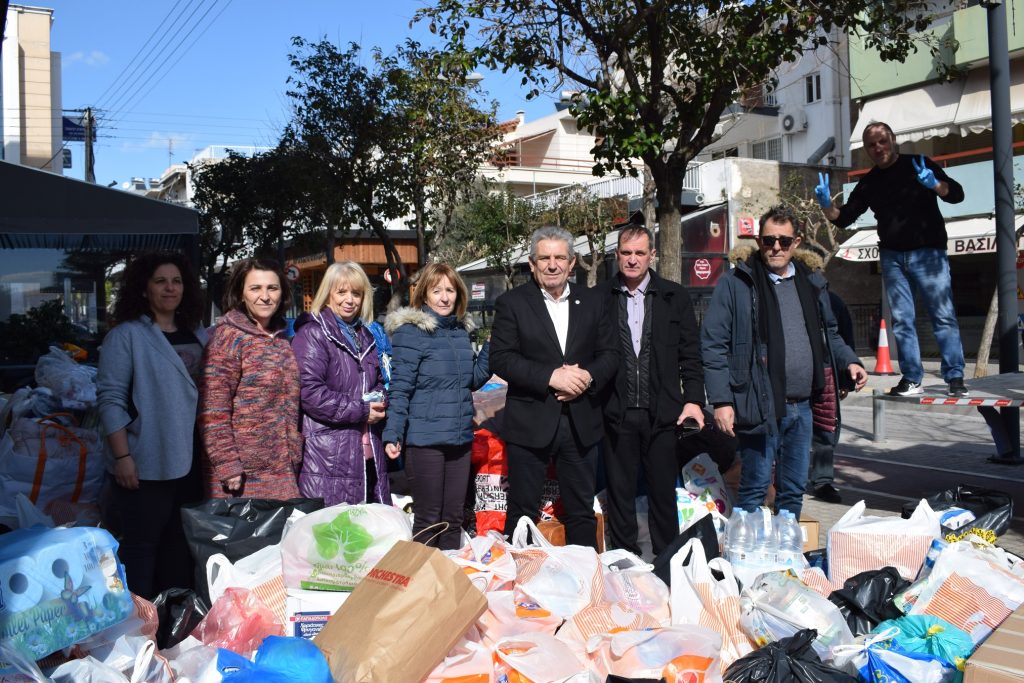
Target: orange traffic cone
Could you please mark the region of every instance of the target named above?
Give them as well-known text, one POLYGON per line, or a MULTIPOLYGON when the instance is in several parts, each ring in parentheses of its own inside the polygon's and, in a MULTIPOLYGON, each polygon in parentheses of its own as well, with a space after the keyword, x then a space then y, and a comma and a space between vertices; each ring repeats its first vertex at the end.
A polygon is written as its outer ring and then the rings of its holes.
POLYGON ((887 336, 885 320, 881 318, 875 368, 872 373, 874 375, 895 375, 891 362, 887 336))

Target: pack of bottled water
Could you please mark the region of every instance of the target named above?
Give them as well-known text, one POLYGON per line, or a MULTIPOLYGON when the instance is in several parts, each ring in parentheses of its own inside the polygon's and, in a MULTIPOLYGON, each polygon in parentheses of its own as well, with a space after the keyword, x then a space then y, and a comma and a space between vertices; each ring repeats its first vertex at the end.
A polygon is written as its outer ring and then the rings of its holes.
POLYGON ((803 555, 803 538, 798 519, 792 512, 783 509, 776 516, 767 508, 762 507, 752 512, 736 507, 729 519, 726 531, 725 556, 742 582, 746 576, 751 580, 762 572, 791 568, 798 571, 808 566, 803 555))

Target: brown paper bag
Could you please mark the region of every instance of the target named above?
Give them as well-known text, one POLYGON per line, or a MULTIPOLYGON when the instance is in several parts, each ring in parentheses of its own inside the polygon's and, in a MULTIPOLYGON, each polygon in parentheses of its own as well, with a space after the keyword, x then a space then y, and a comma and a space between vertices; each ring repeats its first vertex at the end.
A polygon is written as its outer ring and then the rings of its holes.
POLYGON ((441 662, 457 642, 487 609, 488 603, 483 594, 473 586, 462 570, 439 551, 416 542, 398 541, 358 585, 313 641, 327 658, 336 683, 364 683, 386 681, 390 683, 419 683, 441 662))

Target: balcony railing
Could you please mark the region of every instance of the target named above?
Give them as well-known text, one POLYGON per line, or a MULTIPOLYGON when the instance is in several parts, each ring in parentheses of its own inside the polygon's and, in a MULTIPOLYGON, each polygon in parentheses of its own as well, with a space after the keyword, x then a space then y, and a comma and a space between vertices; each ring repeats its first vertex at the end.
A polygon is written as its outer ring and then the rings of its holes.
MULTIPOLYGON (((643 196, 643 181, 642 174, 637 177, 626 176, 601 179, 585 184, 588 191, 593 195, 599 198, 608 198, 624 196, 631 198, 638 198, 643 196)), ((552 208, 557 204, 559 196, 574 185, 568 185, 563 187, 542 192, 526 197, 542 208, 552 208)), ((684 178, 682 191, 700 192, 700 181, 699 168, 702 163, 692 162, 688 167, 684 178)))

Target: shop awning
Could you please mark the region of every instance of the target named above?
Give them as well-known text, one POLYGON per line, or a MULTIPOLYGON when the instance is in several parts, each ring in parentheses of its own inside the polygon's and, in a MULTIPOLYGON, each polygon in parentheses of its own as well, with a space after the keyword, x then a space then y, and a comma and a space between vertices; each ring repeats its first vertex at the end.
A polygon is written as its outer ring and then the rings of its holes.
POLYGON ((871 122, 886 122, 893 130, 899 143, 946 136, 956 131, 954 123, 964 89, 964 81, 946 83, 932 83, 922 87, 867 101, 861 107, 857 123, 850 136, 850 149, 858 149, 863 146, 862 139, 864 128, 871 122))
POLYGON ((40 170, 0 161, 0 183, 4 198, 0 212, 0 231, 3 235, 2 248, 112 248, 135 249, 143 243, 147 247, 167 247, 181 243, 181 237, 198 235, 198 212, 178 205, 92 184, 40 170))
MULTIPOLYGON (((971 218, 962 220, 950 221, 946 223, 948 256, 952 256, 996 252, 995 220, 991 218, 971 218)), ((876 229, 858 231, 837 249, 836 256, 845 260, 861 262, 878 261, 878 239, 876 229)), ((1015 229, 1019 229, 1024 223, 1024 216, 1016 216, 1015 221, 1015 229)), ((1024 249, 1024 238, 1018 243, 1018 250, 1024 249)))
MULTIPOLYGON (((961 135, 965 136, 972 133, 980 133, 992 129, 991 114, 990 74, 987 66, 972 70, 967 79, 956 116, 955 123, 961 135)), ((1015 60, 1010 63, 1010 82, 1011 125, 1015 125, 1024 120, 1024 60, 1015 60)))
MULTIPOLYGON (((896 134, 899 143, 957 134, 964 136, 991 130, 990 72, 987 66, 972 69, 965 79, 947 83, 935 83, 868 101, 862 104, 857 124, 851 134, 850 143, 851 149, 861 149, 864 128, 870 123, 880 121, 888 123, 896 134)), ((1024 60, 1019 59, 1010 62, 1011 86, 1010 90, 1012 126, 1024 120, 1024 60)))

